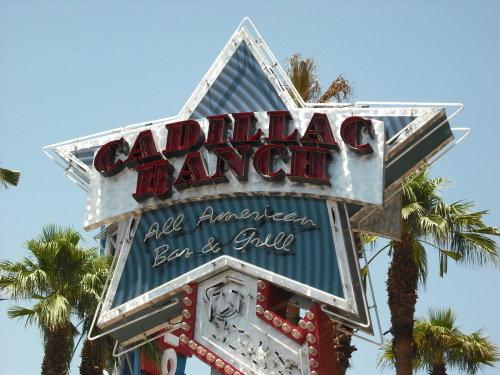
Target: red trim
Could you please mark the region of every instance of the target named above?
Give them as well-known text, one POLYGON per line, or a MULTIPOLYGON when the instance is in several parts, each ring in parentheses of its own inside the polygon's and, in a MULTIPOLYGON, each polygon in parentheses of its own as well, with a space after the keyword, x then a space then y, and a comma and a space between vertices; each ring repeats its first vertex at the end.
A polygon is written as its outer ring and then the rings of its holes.
POLYGON ((198 150, 203 144, 205 140, 205 135, 197 121, 193 120, 187 120, 168 124, 165 126, 168 130, 166 147, 162 153, 166 158, 183 155, 198 150))
POLYGON ((146 130, 141 132, 140 132, 136 138, 127 158, 124 162, 127 167, 132 168, 136 167, 138 165, 147 163, 151 161, 162 159, 161 155, 158 151, 154 140, 153 135, 151 130, 146 130))
POLYGON ((346 144, 350 150, 358 154, 364 155, 373 153, 373 149, 370 144, 366 143, 364 144, 360 144, 361 138, 361 129, 365 129, 370 137, 373 139, 374 138, 372 121, 371 120, 356 116, 352 116, 344 120, 341 126, 340 132, 342 139, 346 144))
POLYGON ((184 308, 182 315, 181 329, 182 333, 179 337, 180 339, 179 346, 182 350, 187 351, 193 354, 211 367, 225 374, 232 375, 245 375, 243 373, 218 356, 201 345, 194 340, 194 336, 196 316, 196 308, 198 283, 193 283, 185 286, 186 295, 183 300, 184 308))
POLYGON ((282 317, 286 312, 286 305, 289 299, 291 293, 264 280, 259 280, 257 285, 259 294, 257 295, 258 305, 256 312, 257 317, 264 321, 272 327, 301 345, 307 341, 311 374, 324 375, 335 375, 340 374, 333 346, 334 345, 333 322, 321 309, 319 304, 314 303, 306 314, 304 318, 299 321, 299 325, 294 325, 282 317), (295 336, 291 332, 296 332, 295 336))
POLYGON ((269 143, 292 144, 298 144, 298 140, 300 136, 298 129, 293 130, 293 132, 286 136, 284 132, 288 132, 289 121, 291 120, 291 114, 287 111, 268 111, 269 121, 269 136, 265 140, 269 143))
POLYGON ((304 343, 306 336, 306 330, 286 320, 286 309, 291 293, 287 292, 264 280, 259 280, 257 285, 258 287, 256 316, 300 345, 304 343))
POLYGON ((124 169, 125 165, 122 160, 115 160, 118 152, 126 154, 125 149, 128 149, 128 144, 122 137, 121 139, 109 142, 102 146, 98 151, 95 156, 94 161, 94 167, 102 176, 109 177, 115 175, 124 169))
POLYGON ((160 199, 167 198, 172 195, 172 176, 173 168, 168 160, 160 159, 144 164, 139 165, 134 168, 138 173, 136 188, 136 192, 132 194, 133 198, 139 202, 154 196, 160 198, 160 199))
POLYGON ((338 145, 334 138, 333 132, 329 122, 326 114, 318 113, 314 113, 306 130, 304 134, 300 140, 301 144, 308 146, 314 146, 327 148, 332 149, 338 149, 338 145))
POLYGON ((243 113, 236 113, 232 114, 234 119, 233 132, 231 142, 232 146, 245 145, 257 146, 262 144, 261 137, 262 139, 263 132, 260 128, 255 130, 255 125, 257 121, 255 116, 253 112, 245 112, 243 113), (253 131, 252 135, 248 134, 253 131))
POLYGON ((212 181, 208 175, 203 158, 202 157, 199 152, 192 152, 187 155, 184 161, 183 165, 180 170, 177 178, 174 183, 177 190, 181 190, 187 188, 205 185, 212 184, 212 181))
POLYGON ((291 181, 330 185, 330 180, 328 174, 328 165, 332 157, 329 149, 327 148, 300 146, 289 146, 292 155, 291 158, 290 172, 287 176, 291 181))
POLYGON ((205 142, 204 146, 207 150, 211 150, 216 147, 221 147, 228 146, 228 141, 227 137, 228 129, 230 125, 230 117, 226 114, 221 115, 209 116, 207 117, 209 124, 206 143, 205 142))

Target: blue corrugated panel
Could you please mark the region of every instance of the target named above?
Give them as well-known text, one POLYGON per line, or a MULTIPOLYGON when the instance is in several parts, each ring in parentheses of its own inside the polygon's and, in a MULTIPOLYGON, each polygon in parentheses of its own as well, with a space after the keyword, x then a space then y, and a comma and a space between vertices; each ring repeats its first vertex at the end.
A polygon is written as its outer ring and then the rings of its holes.
MULTIPOLYGON (((285 105, 246 44, 242 42, 198 105, 190 118, 197 119, 218 114, 283 110, 287 109, 285 105)), ((96 147, 76 151, 72 153, 85 164, 91 167, 96 147)))
POLYGON ((393 136, 412 122, 417 118, 413 116, 371 116, 370 119, 379 120, 384 122, 385 132, 386 141, 390 140, 393 136))
POLYGON ((321 290, 342 297, 343 293, 326 201, 294 197, 256 197, 235 197, 175 205, 143 214, 129 253, 113 304, 117 306, 202 265, 222 255, 228 255, 321 290), (317 225, 311 226, 267 220, 262 220, 257 223, 250 219, 213 223, 204 222, 197 226, 198 219, 207 206, 211 206, 215 213, 231 212, 238 213, 245 209, 262 213, 268 206, 271 212, 297 213, 299 217, 308 217, 317 225), (291 247, 291 252, 285 253, 264 247, 253 247, 240 251, 234 249, 234 237, 243 229, 252 227, 258 229, 258 237, 263 241, 269 233, 273 238, 280 232, 295 234, 295 241, 291 247), (145 236, 154 222, 159 223, 160 229, 168 218, 175 217, 180 214, 184 214, 185 222, 183 231, 163 236, 157 239, 153 236, 144 242, 145 236), (188 258, 182 257, 171 262, 167 262, 156 268, 152 267, 155 249, 163 245, 169 245, 170 249, 191 249, 195 253, 188 258), (222 245, 223 250, 217 253, 202 254, 201 250, 208 241, 211 236, 222 245))
POLYGON ((213 115, 242 112, 253 112, 277 110, 286 110, 286 106, 281 99, 248 47, 245 42, 242 42, 235 52, 192 114, 191 119, 202 118, 213 115))

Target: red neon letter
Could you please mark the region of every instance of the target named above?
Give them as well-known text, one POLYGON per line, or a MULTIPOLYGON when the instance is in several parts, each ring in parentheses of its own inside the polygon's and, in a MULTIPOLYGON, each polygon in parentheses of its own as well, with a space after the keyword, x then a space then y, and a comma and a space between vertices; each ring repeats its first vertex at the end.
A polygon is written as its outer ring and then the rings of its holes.
POLYGON ((291 118, 289 111, 272 111, 268 112, 269 118, 269 136, 265 140, 269 143, 292 144, 298 143, 298 139, 300 136, 299 132, 296 128, 290 135, 285 136, 285 131, 288 131, 288 123, 291 118))
POLYGON ((155 196, 159 198, 168 198, 172 193, 171 185, 172 183, 172 175, 173 168, 167 160, 160 159, 144 164, 142 164, 134 168, 138 173, 136 192, 132 196, 139 202, 151 197, 155 196))
POLYGON ((109 142, 102 146, 98 151, 94 159, 94 168, 102 175, 106 177, 113 176, 122 171, 125 166, 122 160, 116 160, 115 162, 117 152, 126 153, 125 150, 127 148, 127 144, 122 137, 121 139, 109 142))
POLYGON ((316 146, 334 149, 338 148, 337 142, 335 141, 331 127, 326 114, 314 113, 308 126, 308 127, 303 136, 300 140, 303 145, 310 146, 316 146))
POLYGON ((216 147, 227 146, 227 134, 228 128, 230 124, 230 119, 228 115, 217 115, 207 117, 209 124, 207 140, 204 146, 209 150, 211 150, 216 147))
POLYGON ((280 155, 282 159, 286 159, 286 151, 285 146, 281 145, 264 145, 259 148, 254 155, 253 160, 253 164, 256 171, 263 176, 266 180, 273 181, 277 181, 282 179, 287 175, 281 168, 275 172, 273 166, 275 157, 280 155))
POLYGON ((208 175, 202 158, 199 152, 194 152, 187 155, 183 165, 177 178, 174 183, 175 187, 179 190, 187 188, 194 186, 199 186, 208 184, 212 183, 208 175))
POLYGON ((346 119, 342 123, 340 132, 342 139, 346 144, 350 150, 356 153, 364 155, 373 153, 373 149, 369 143, 360 144, 362 138, 362 134, 361 130, 364 128, 372 140, 374 137, 373 128, 371 120, 362 118, 362 117, 353 116, 346 119))
POLYGON ((236 113, 232 114, 234 119, 233 132, 231 142, 234 146, 243 145, 258 145, 262 144, 261 139, 263 133, 261 129, 255 130, 256 119, 253 112, 246 112, 242 113, 236 113), (251 135, 248 134, 255 131, 255 133, 251 135))
POLYGON ((166 148, 162 151, 166 158, 167 157, 183 155, 196 150, 200 148, 205 139, 205 135, 197 121, 192 120, 184 121, 168 124, 166 126, 168 130, 166 148))
POLYGON ((215 174, 210 177, 214 183, 220 183, 227 182, 227 179, 224 174, 226 170, 226 165, 231 170, 239 181, 246 181, 248 177, 248 160, 252 150, 250 146, 241 146, 236 148, 236 150, 229 146, 223 147, 214 149, 213 152, 217 155, 216 170, 215 174))
POLYGON ((289 146, 292 154, 290 172, 288 176, 289 179, 296 182, 304 182, 329 185, 330 181, 328 175, 328 162, 330 158, 330 151, 326 148, 295 146, 289 146))
POLYGON ((130 151, 128 158, 123 162, 130 168, 132 168, 139 164, 146 163, 155 160, 161 159, 161 154, 157 150, 153 137, 151 130, 146 130, 139 133, 130 151))

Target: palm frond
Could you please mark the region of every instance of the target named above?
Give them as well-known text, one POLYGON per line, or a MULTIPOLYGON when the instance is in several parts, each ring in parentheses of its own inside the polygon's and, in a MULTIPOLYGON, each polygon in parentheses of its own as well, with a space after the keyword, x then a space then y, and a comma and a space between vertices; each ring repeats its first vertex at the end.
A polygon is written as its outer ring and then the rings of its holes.
MULTIPOLYGON (((500 358, 499 350, 480 330, 467 335, 459 330, 456 324, 456 317, 451 309, 441 309, 439 310, 430 310, 428 318, 415 321, 413 335, 414 357, 413 368, 430 370, 437 364, 444 364, 452 368, 456 368, 468 374, 474 375, 485 366, 493 366, 500 358)), ((391 342, 385 342, 378 360, 380 366, 393 366, 395 361, 391 342)))
POLYGON ((139 348, 140 353, 142 358, 146 359, 148 361, 159 371, 161 371, 161 363, 163 354, 163 350, 157 341, 152 341, 145 344, 139 348))
POLYGON ((305 102, 316 100, 320 91, 320 87, 316 72, 316 64, 313 58, 305 58, 300 54, 294 54, 289 58, 288 63, 287 72, 294 87, 295 87, 302 98, 305 102))
POLYGON ((414 239, 411 244, 412 258, 414 262, 418 269, 418 275, 420 283, 425 286, 427 280, 428 270, 427 256, 425 248, 419 241, 414 239))
POLYGON ((37 312, 33 309, 26 308, 21 306, 17 306, 16 305, 9 307, 7 313, 8 317, 12 319, 25 319, 26 321, 26 325, 38 323, 39 319, 38 318, 37 312))
POLYGON ((53 294, 35 303, 33 309, 36 313, 41 324, 50 329, 54 329, 70 320, 71 314, 71 305, 67 298, 61 295, 53 294))
POLYGON ((380 354, 377 359, 377 366, 383 369, 389 368, 394 366, 395 362, 395 358, 393 348, 393 344, 391 340, 387 340, 385 341, 384 341, 380 349, 381 350, 380 354))
POLYGON ((327 102, 334 98, 338 102, 342 102, 347 100, 352 94, 352 86, 349 80, 348 80, 341 74, 331 83, 329 87, 321 96, 318 101, 321 103, 327 102))
POLYGON ((7 189, 11 186, 17 186, 19 182, 20 176, 20 172, 4 168, 0 168, 0 184, 4 187, 2 188, 7 189))

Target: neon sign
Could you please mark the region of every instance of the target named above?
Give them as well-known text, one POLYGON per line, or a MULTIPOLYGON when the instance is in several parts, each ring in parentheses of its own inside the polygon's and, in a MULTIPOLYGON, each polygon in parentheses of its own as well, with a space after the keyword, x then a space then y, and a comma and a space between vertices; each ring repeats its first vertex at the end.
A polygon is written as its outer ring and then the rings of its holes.
MULTIPOLYGON (((147 129, 139 133, 129 151, 129 145, 123 138, 109 142, 102 146, 97 153, 94 160, 94 167, 102 176, 109 177, 118 174, 126 167, 137 171, 137 181, 136 190, 133 196, 139 202, 151 197, 166 198, 172 196, 172 183, 178 191, 188 188, 211 184, 227 183, 226 170, 230 170, 239 181, 248 181, 249 156, 255 151, 253 158, 253 166, 256 172, 269 181, 278 181, 286 178, 295 182, 331 185, 328 173, 328 164, 333 156, 332 151, 338 151, 339 147, 326 113, 314 113, 303 135, 296 129, 288 130, 291 114, 287 111, 269 111, 268 136, 259 128, 255 129, 258 123, 254 113, 250 112, 208 117, 208 131, 206 137, 198 121, 188 120, 167 124, 167 135, 165 148, 160 152, 157 148, 152 131, 147 129), (214 174, 209 175, 202 156, 198 150, 202 147, 216 155, 214 174), (174 168, 167 158, 185 156, 182 166, 174 179, 174 168), (274 159, 287 160, 290 153, 290 169, 287 174, 282 168, 275 167, 274 159), (124 160, 116 158, 120 153, 128 156, 124 160)), ((340 127, 340 136, 350 152, 364 155, 373 154, 373 148, 369 143, 363 141, 363 131, 369 138, 374 139, 374 132, 371 120, 356 116, 345 118, 340 127)))

